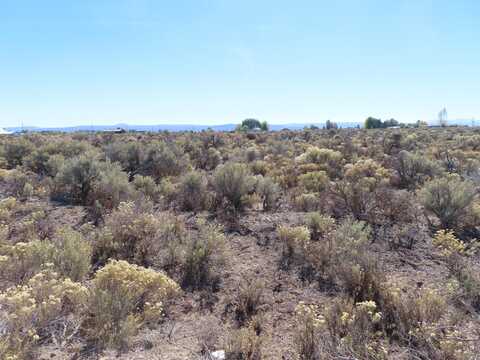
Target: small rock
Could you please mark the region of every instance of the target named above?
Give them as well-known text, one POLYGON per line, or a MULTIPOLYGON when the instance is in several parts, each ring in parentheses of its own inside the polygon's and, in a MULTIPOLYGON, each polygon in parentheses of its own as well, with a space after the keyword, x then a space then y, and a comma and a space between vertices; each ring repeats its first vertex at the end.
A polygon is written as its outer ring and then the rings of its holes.
POLYGON ((225 360, 225 351, 223 350, 218 350, 210 353, 212 360, 225 360))

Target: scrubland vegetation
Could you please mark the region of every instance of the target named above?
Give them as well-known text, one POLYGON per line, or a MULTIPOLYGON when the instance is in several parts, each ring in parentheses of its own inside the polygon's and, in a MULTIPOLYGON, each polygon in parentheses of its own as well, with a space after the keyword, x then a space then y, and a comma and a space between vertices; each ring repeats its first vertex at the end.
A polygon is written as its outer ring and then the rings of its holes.
POLYGON ((226 360, 295 359, 408 359, 463 360, 478 358, 480 350, 480 276, 477 250, 480 225, 480 130, 473 128, 338 129, 268 132, 268 125, 248 120, 236 132, 27 134, 0 137, 0 358, 5 360, 52 359, 213 359, 212 352, 223 349, 226 360))

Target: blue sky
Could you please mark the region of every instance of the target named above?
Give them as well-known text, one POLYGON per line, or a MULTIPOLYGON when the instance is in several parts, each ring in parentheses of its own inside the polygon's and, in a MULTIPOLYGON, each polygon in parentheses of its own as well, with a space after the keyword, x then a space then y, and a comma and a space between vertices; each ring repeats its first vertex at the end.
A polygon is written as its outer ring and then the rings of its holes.
POLYGON ((328 1, 234 0, 78 0, 0 0, 0 126, 17 126, 23 121, 25 125, 52 126, 128 123, 135 124, 186 123, 218 124, 236 122, 247 117, 255 117, 273 123, 339 121, 361 121, 369 115, 406 121, 433 119, 443 106, 447 107, 450 117, 463 118, 480 117, 480 0, 332 0, 328 1))

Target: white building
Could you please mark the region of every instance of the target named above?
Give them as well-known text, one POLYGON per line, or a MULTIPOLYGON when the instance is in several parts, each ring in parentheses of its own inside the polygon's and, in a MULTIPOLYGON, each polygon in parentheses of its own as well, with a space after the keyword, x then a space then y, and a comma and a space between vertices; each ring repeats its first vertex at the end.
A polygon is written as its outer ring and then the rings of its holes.
POLYGON ((0 135, 5 135, 12 134, 12 132, 7 131, 2 128, 0 128, 0 135))

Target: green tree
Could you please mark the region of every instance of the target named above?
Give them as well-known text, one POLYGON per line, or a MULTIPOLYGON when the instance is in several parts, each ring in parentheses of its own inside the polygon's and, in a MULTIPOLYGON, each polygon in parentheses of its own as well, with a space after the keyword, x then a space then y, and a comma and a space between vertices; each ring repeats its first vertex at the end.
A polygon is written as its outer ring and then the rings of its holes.
POLYGON ((382 121, 379 119, 371 117, 368 117, 365 121, 364 127, 367 129, 371 129, 380 128, 382 127, 382 121))

